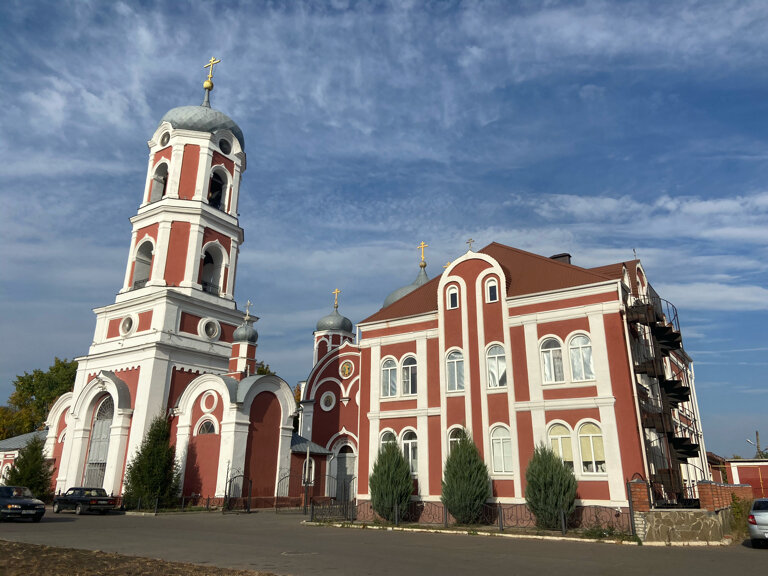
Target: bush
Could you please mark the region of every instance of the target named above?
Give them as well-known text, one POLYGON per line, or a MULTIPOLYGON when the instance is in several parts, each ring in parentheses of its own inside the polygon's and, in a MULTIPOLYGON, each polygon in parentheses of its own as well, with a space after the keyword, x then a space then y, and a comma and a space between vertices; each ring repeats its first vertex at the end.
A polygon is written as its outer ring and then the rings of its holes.
POLYGON ((21 448, 12 466, 8 471, 5 480, 5 484, 11 486, 26 486, 39 499, 47 502, 51 500, 52 494, 51 484, 52 478, 52 471, 50 465, 46 462, 43 452, 45 439, 34 435, 25 446, 21 448))
POLYGON ((491 485, 488 470, 480 455, 476 446, 466 431, 462 431, 459 442, 454 444, 445 463, 441 500, 451 515, 461 524, 471 524, 477 522, 480 517, 484 503, 491 495, 491 485))
POLYGON ((407 512, 411 494, 413 490, 413 482, 411 477, 410 468, 397 444, 393 442, 388 442, 381 449, 377 457, 369 480, 372 504, 374 511, 389 522, 395 522, 395 503, 398 503, 400 519, 404 518, 407 512))
POLYGON ((159 506, 164 507, 174 504, 180 491, 180 469, 175 458, 175 448, 170 443, 170 422, 162 416, 158 416, 150 423, 150 428, 141 445, 136 455, 127 468, 124 485, 123 503, 129 508, 137 507, 140 499, 144 506, 153 506, 157 497, 159 506))
POLYGON ((573 472, 550 447, 541 444, 535 449, 526 471, 526 484, 525 495, 528 506, 535 516, 537 526, 543 529, 556 530, 561 528, 561 510, 567 519, 574 510, 577 488, 577 483, 573 472))
POLYGON ((752 503, 749 499, 742 499, 732 493, 731 517, 730 524, 731 534, 735 542, 740 542, 749 537, 747 527, 747 520, 752 503))

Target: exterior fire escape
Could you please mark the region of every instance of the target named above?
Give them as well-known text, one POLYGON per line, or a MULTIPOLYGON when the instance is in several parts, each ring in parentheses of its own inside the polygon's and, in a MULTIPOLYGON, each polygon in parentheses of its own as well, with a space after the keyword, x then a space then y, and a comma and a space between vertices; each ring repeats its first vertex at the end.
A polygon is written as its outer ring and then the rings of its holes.
POLYGON ((693 492, 684 483, 680 465, 700 456, 698 425, 694 413, 688 406, 691 395, 690 357, 684 352, 676 307, 660 298, 649 285, 647 296, 636 298, 627 306, 627 313, 636 381, 645 446, 649 467, 651 491, 655 505, 695 505, 693 492))

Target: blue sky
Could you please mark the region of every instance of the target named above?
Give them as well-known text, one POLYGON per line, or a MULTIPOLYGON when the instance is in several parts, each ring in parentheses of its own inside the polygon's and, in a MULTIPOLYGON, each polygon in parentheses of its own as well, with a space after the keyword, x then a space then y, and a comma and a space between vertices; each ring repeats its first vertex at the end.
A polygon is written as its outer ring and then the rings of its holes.
POLYGON ((693 358, 707 448, 725 455, 754 453, 744 440, 761 426, 767 438, 768 195, 768 3, 762 2, 295 2, 98 2, 7 0, 0 5, 3 80, 0 239, 0 399, 8 397, 14 375, 87 353, 95 323, 91 308, 111 303, 123 280, 132 217, 139 204, 146 174, 147 140, 167 109, 202 101, 203 63, 219 57, 212 103, 239 123, 245 135, 248 163, 241 194, 241 224, 245 230, 236 288, 237 302, 254 301, 261 336, 258 354, 293 386, 311 368, 313 324, 332 309, 332 289, 341 288, 341 311, 356 323, 377 310, 388 293, 416 277, 419 241, 426 240, 430 278, 465 250, 469 236, 481 247, 495 240, 544 255, 570 251, 574 264, 590 267, 640 257, 655 289, 679 308, 686 349, 693 358))

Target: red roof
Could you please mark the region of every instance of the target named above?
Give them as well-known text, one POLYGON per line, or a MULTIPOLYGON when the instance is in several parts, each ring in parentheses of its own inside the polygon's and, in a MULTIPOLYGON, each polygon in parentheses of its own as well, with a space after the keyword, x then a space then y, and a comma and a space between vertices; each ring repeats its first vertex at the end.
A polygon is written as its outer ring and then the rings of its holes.
MULTIPOLYGON (((507 296, 514 297, 603 282, 622 278, 622 263, 591 269, 587 269, 494 242, 479 251, 494 258, 501 266, 506 276, 507 296)), ((438 276, 416 290, 365 319, 362 323, 383 321, 423 314, 437 311, 437 288, 440 280, 438 276)), ((634 266, 629 267, 634 275, 634 266)))

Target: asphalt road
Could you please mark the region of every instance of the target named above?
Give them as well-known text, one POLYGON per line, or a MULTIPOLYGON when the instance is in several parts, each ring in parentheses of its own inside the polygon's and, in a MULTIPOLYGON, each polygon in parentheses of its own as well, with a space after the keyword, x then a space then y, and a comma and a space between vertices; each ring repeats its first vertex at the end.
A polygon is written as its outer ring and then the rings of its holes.
POLYGON ((581 542, 531 540, 452 534, 415 533, 308 526, 300 524, 304 516, 264 511, 248 515, 223 515, 219 513, 196 513, 158 516, 94 515, 52 514, 49 509, 41 523, 11 522, 0 524, 0 539, 64 547, 107 551, 130 555, 227 567, 263 570, 286 575, 391 575, 406 576, 432 574, 443 576, 473 574, 514 576, 548 574, 591 575, 653 575, 762 573, 762 567, 768 565, 768 549, 754 550, 746 544, 723 547, 643 547, 581 542))

